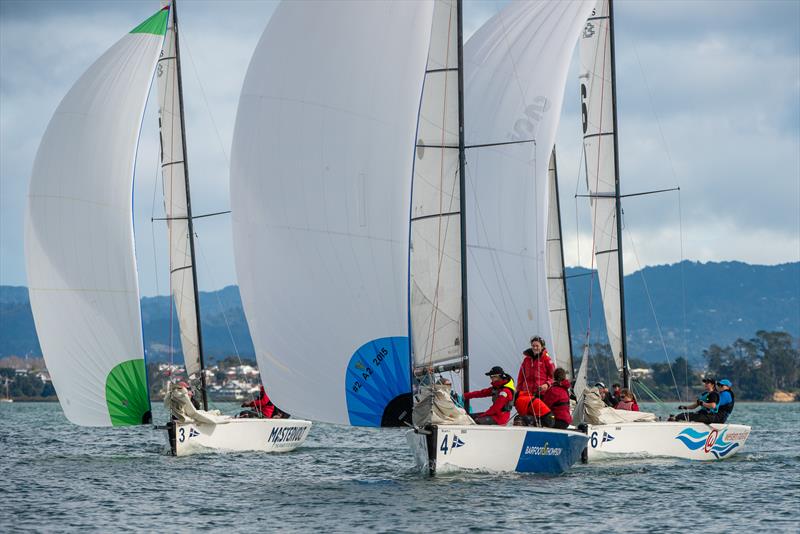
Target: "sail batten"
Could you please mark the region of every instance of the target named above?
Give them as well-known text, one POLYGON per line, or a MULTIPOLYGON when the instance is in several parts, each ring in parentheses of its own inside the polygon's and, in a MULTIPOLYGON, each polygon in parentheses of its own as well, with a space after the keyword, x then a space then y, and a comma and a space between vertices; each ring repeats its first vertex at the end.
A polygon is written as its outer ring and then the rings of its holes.
POLYGON ((45 361, 66 417, 74 423, 87 426, 116 426, 149 423, 150 407, 146 383, 138 285, 133 241, 132 188, 137 143, 149 90, 165 30, 166 14, 160 11, 117 42, 82 75, 60 103, 48 125, 36 155, 30 183, 25 233, 26 266, 33 314, 45 361))

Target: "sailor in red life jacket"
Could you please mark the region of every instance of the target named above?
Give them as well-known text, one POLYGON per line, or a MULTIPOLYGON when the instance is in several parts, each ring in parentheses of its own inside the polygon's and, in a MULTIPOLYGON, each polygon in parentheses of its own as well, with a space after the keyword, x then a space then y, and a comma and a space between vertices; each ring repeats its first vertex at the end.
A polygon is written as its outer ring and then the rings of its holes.
POLYGON ((531 347, 523 352, 524 356, 518 375, 517 385, 518 389, 517 404, 517 411, 523 416, 533 416, 529 409, 532 398, 541 396, 552 385, 555 368, 546 350, 544 340, 539 336, 533 336, 531 340, 531 347))
POLYGON ((620 393, 620 401, 616 404, 615 409, 620 410, 639 411, 638 403, 637 402, 635 396, 632 391, 626 388, 623 388, 620 393))
POLYGON ((270 400, 266 393, 263 384, 260 387, 260 394, 258 398, 254 400, 240 405, 243 407, 252 407, 253 410, 240 413, 240 417, 272 418, 275 408, 274 404, 270 400))
POLYGON ((514 382, 511 376, 505 373, 501 367, 495 365, 486 375, 490 377, 491 383, 491 387, 482 390, 467 392, 463 395, 465 399, 488 397, 492 398, 493 403, 489 409, 482 413, 471 415, 478 425, 506 425, 510 418, 511 411, 513 407, 514 391, 515 391, 514 382))
POLYGON ((546 390, 542 397, 544 401, 554 414, 555 420, 555 428, 566 429, 572 422, 569 394, 570 383, 566 378, 566 371, 562 368, 557 368, 554 373, 554 382, 551 387, 546 390))

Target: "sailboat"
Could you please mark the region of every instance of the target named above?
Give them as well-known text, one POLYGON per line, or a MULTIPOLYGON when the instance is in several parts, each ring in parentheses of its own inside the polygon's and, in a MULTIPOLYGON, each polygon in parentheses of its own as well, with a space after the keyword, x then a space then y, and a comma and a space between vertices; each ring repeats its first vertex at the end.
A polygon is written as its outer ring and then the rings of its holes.
MULTIPOLYGON (((205 381, 186 150, 176 8, 174 1, 125 35, 85 72, 62 100, 49 124, 36 155, 30 184, 26 226, 26 262, 32 309, 45 360, 66 417, 74 424, 85 426, 121 426, 149 424, 152 420, 145 366, 134 243, 132 203, 133 173, 139 135, 152 78, 158 76, 163 179, 170 238, 171 287, 180 325, 182 345, 188 373, 199 375, 203 407, 208 409, 205 381)), ((167 425, 172 454, 181 455, 199 451, 230 450, 287 451, 301 445, 311 425, 309 421, 218 418, 206 419, 206 424, 173 422, 167 425)))
MULTIPOLYGON (((412 402, 426 384, 451 374, 459 391, 481 387, 486 369, 500 363, 516 370, 522 358, 519 343, 534 333, 551 331, 545 252, 548 222, 548 168, 571 52, 592 6, 579 3, 513 3, 470 40, 462 59, 460 1, 441 0, 434 2, 284 2, 277 8, 252 58, 241 95, 232 149, 231 188, 236 269, 260 367, 265 369, 271 396, 294 413, 330 422, 364 426, 401 426, 422 410, 412 402), (297 309, 286 313, 265 305, 269 302, 292 303, 297 309), (477 365, 479 379, 468 378, 477 365), (293 51, 288 62, 283 51, 293 51)), ((589 438, 579 431, 441 424, 409 429, 407 438, 419 467, 429 474, 461 469, 559 473, 576 463, 589 438)))
MULTIPOLYGON (((630 377, 626 339, 622 253, 621 201, 618 158, 614 36, 612 0, 599 0, 583 30, 580 40, 581 72, 580 87, 584 152, 594 232, 594 250, 609 341, 616 364, 621 371, 624 387, 630 388, 630 377)), ((751 430, 749 426, 734 424, 711 424, 688 422, 628 422, 610 412, 608 421, 598 420, 590 422, 610 424, 589 424, 590 446, 588 450, 588 461, 602 458, 637 455, 674 457, 698 460, 718 460, 731 457, 742 450, 751 430)), ((583 365, 589 357, 585 351, 583 365)))
POLYGON ((4 381, 5 389, 5 396, 1 398, 0 399, 0 403, 12 403, 15 401, 10 397, 9 390, 9 386, 10 380, 7 376, 4 381))

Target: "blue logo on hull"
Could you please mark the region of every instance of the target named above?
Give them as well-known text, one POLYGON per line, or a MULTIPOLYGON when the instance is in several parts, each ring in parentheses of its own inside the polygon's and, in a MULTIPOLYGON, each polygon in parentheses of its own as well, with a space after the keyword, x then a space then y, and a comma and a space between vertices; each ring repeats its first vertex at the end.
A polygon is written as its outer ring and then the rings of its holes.
POLYGON ((675 438, 682 442, 689 450, 695 451, 702 448, 704 452, 713 454, 718 459, 723 458, 739 446, 739 442, 726 442, 724 438, 729 429, 723 429, 721 433, 717 429, 712 429, 701 432, 690 427, 686 427, 675 438))
POLYGON ((561 473, 565 471, 580 459, 582 451, 587 447, 588 436, 572 433, 549 431, 527 431, 515 471, 520 472, 555 474, 561 473))

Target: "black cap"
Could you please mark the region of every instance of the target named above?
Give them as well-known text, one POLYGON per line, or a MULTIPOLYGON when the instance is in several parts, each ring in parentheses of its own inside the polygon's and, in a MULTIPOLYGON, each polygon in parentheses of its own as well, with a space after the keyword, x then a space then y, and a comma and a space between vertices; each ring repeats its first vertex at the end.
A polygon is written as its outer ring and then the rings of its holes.
POLYGON ((494 367, 490 369, 491 370, 484 374, 488 375, 486 376, 497 375, 506 375, 506 374, 502 367, 498 366, 494 366, 494 367))
POLYGON ((704 383, 709 383, 714 384, 716 383, 715 379, 714 379, 710 377, 705 377, 707 378, 703 378, 702 381, 704 383))

